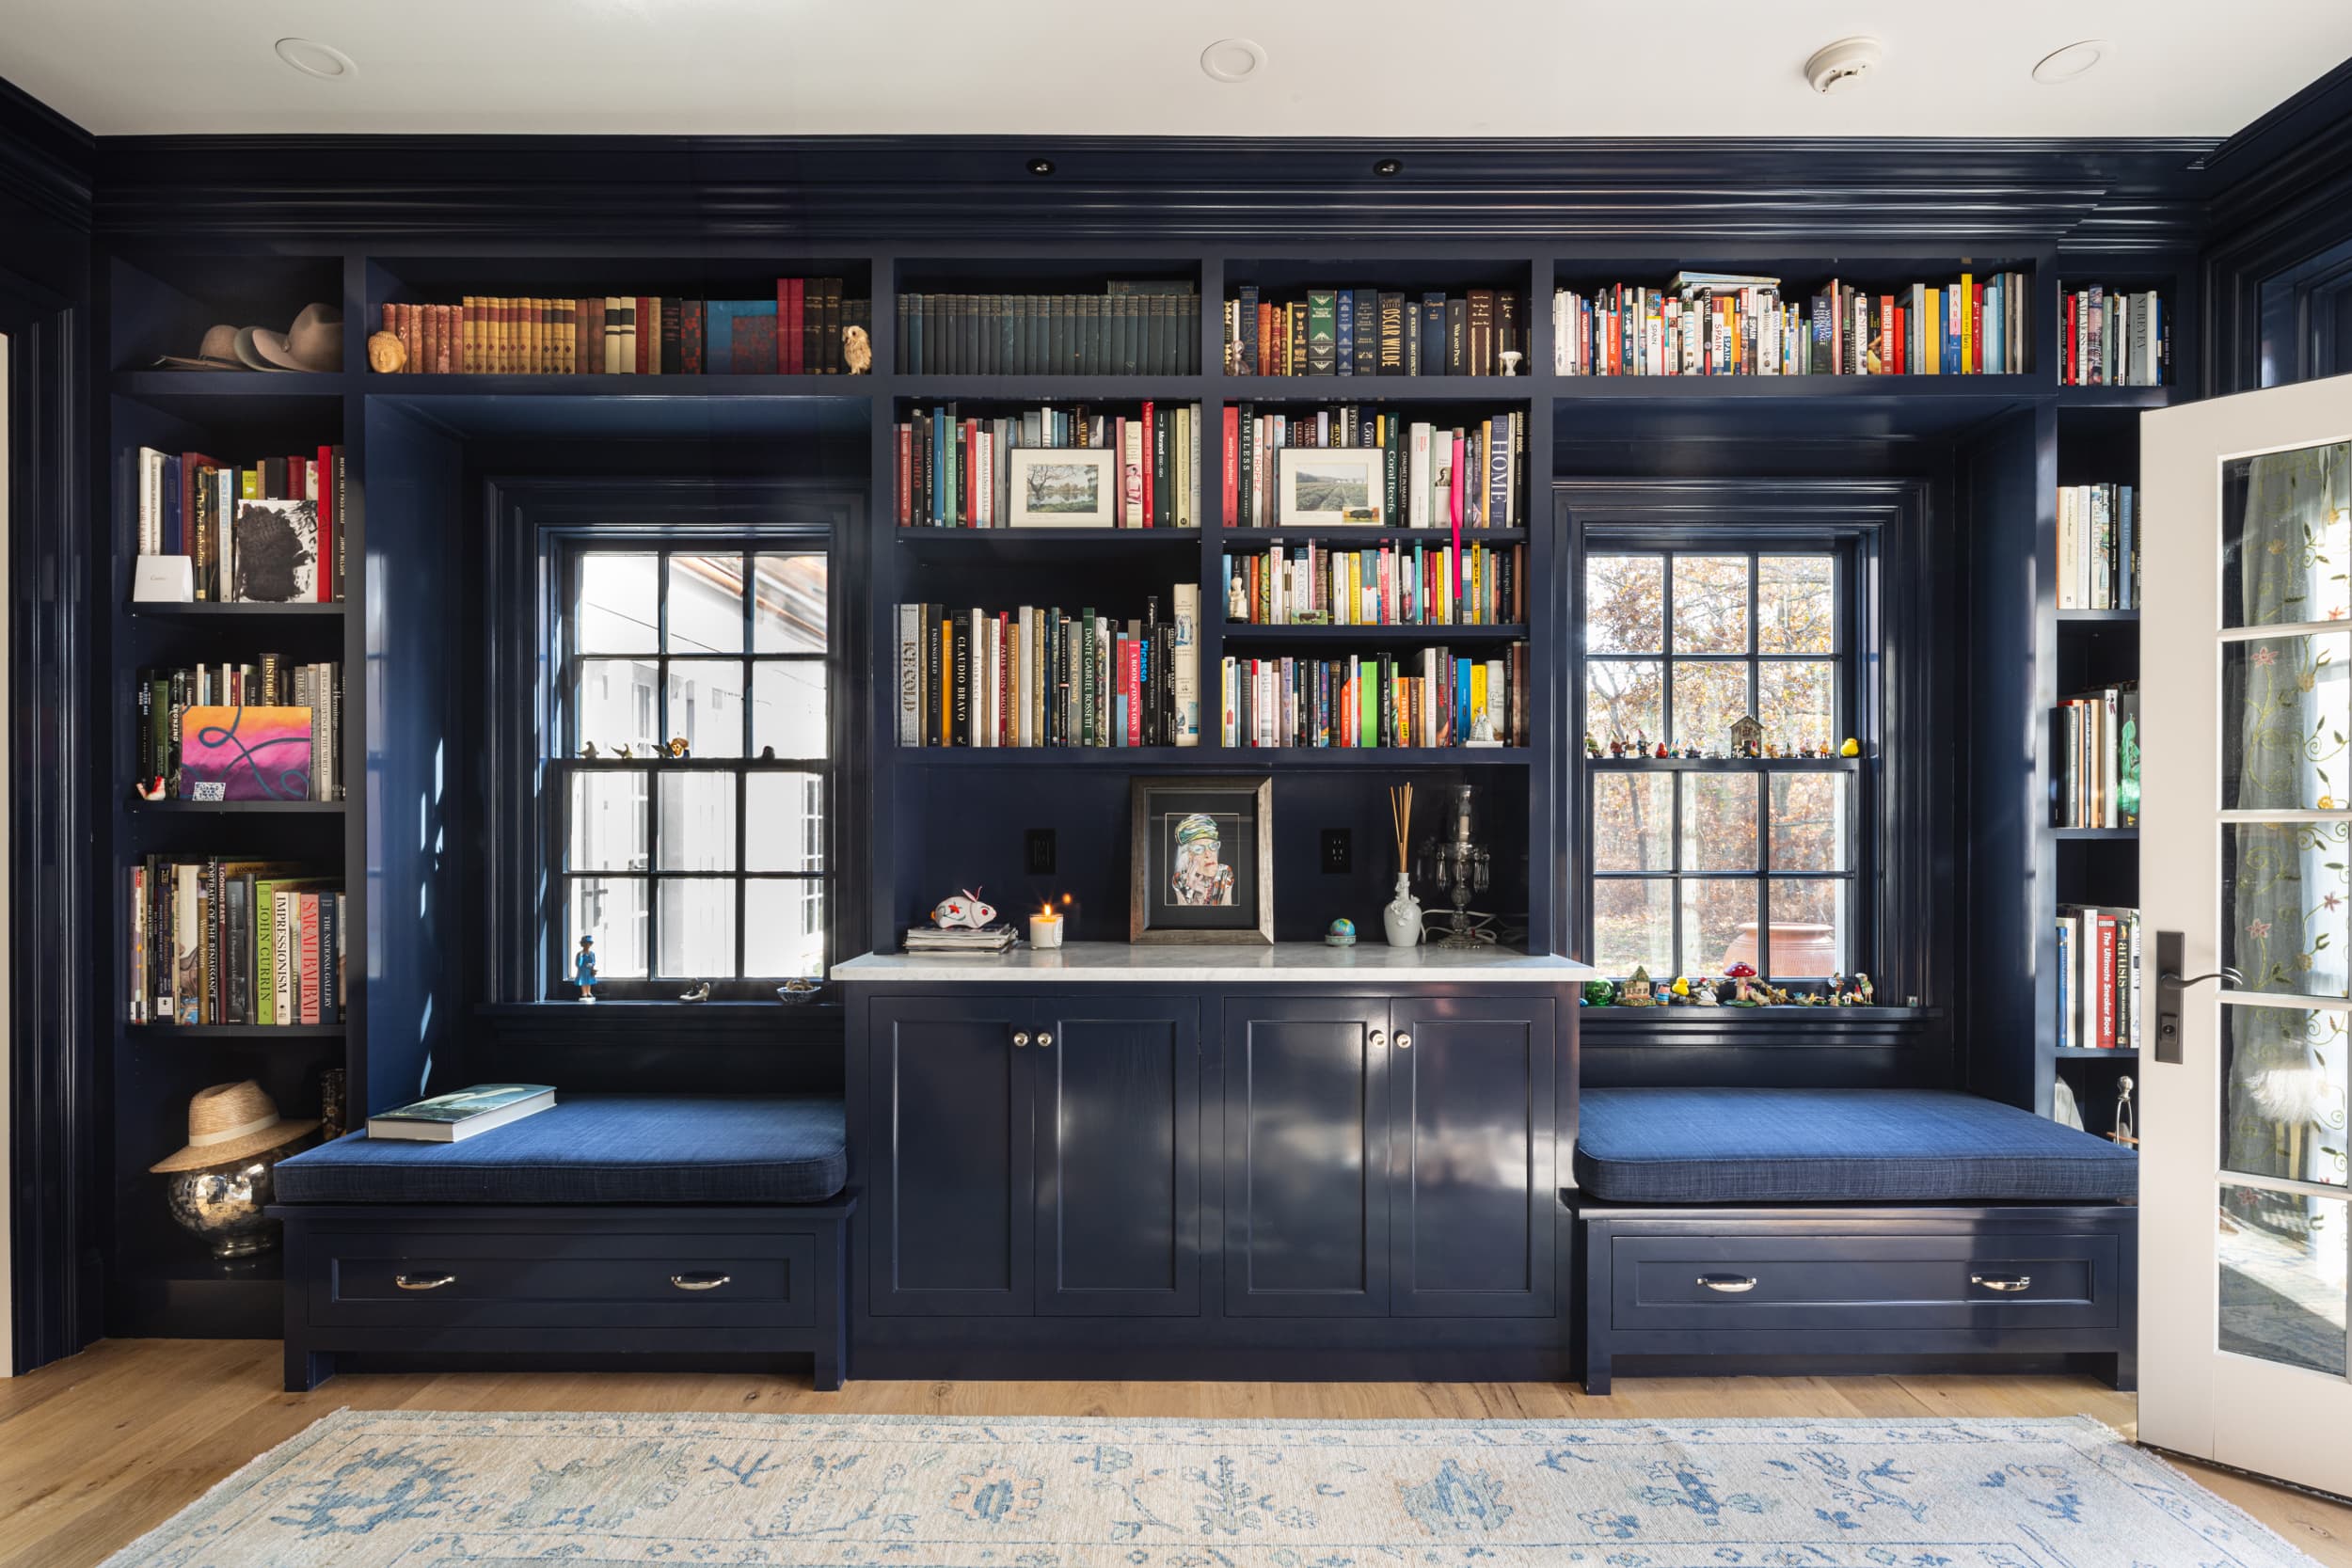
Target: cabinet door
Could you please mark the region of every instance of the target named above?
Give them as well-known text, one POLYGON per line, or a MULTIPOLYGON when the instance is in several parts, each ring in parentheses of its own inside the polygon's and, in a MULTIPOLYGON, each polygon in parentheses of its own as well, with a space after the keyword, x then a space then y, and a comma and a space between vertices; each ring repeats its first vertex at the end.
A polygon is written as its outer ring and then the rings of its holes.
POLYGON ((1102 995, 1053 999, 1038 1004, 1029 1065, 1035 1081, 1037 1308, 1041 1315, 1191 1316, 1200 1313, 1200 1078, 1198 1003, 1188 998, 1129 995, 1105 988, 1102 995))
POLYGON ((1556 1174, 1554 1095, 1558 1054, 1553 1000, 1539 996, 1519 999, 1398 998, 1391 1006, 1391 1310, 1398 1316, 1545 1316, 1553 1310, 1556 1174))
POLYGON ((1028 999, 979 994, 959 998, 882 998, 872 1005, 868 1053, 872 1210, 868 1223, 871 1308, 878 1315, 1027 1315, 1032 1309, 1032 1156, 1030 1062, 1035 1051, 1014 1044, 1029 1036, 1028 999))
POLYGON ((1228 1316, 1382 1316, 1388 1312, 1388 1181, 1386 1170, 1389 1004, 1380 998, 1240 998, 1228 1000, 1223 1016, 1225 1294, 1228 1316))

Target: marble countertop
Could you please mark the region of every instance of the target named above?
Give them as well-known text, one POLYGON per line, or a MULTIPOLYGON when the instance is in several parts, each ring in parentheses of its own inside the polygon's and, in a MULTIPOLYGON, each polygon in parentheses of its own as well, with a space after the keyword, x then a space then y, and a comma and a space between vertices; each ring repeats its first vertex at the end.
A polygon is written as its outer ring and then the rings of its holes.
POLYGON ((1361 975, 1400 982, 1565 983, 1597 977, 1597 970, 1560 957, 1494 949, 1451 953, 1427 946, 1402 949, 1375 942, 1337 949, 1319 942, 1279 942, 1270 947, 1140 946, 1119 942, 1087 942, 1041 951, 1024 944, 1006 954, 905 953, 863 955, 833 966, 831 978, 852 982, 1116 982, 1140 980, 1167 983, 1322 983, 1361 975))

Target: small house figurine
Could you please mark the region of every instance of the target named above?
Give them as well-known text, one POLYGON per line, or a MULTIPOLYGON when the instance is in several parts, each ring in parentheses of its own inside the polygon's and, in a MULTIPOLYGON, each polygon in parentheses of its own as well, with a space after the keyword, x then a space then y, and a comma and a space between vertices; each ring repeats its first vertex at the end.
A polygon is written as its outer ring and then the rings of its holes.
POLYGON ((594 950, 595 938, 591 935, 582 935, 580 939, 574 968, 580 1001, 594 1004, 594 987, 596 981, 596 961, 594 950))
POLYGON ((1735 721, 1731 727, 1732 752, 1738 757, 1759 757, 1762 753, 1763 726, 1754 714, 1747 714, 1735 721))
POLYGON ((1660 1006, 1653 994, 1653 983, 1645 966, 1638 966, 1632 974, 1624 982, 1623 990, 1618 1005, 1630 1007, 1643 1007, 1660 1006))
POLYGON ((1736 961, 1724 972, 1734 988, 1734 994, 1729 1005, 1747 1006, 1758 1006, 1757 1000, 1751 992, 1751 984, 1757 973, 1752 965, 1744 961, 1736 961))

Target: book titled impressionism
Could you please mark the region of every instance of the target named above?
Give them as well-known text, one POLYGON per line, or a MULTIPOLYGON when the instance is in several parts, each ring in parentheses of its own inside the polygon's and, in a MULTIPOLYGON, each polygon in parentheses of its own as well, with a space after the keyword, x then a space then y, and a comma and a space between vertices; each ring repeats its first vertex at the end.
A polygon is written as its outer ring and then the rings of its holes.
POLYGON ((368 1118, 368 1137, 454 1143, 550 1108, 555 1102, 555 1089, 545 1085, 480 1085, 404 1105, 368 1118))

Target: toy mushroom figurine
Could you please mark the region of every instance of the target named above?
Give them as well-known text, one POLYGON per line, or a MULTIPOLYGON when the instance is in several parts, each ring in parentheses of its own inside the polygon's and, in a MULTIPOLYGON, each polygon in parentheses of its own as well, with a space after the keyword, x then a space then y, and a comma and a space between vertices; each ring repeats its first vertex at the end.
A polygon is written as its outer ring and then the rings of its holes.
POLYGON ((1725 974, 1734 986, 1733 1004, 1747 1006, 1757 1005, 1751 993, 1751 984, 1757 973, 1752 965, 1744 961, 1738 961, 1726 968, 1725 974))

